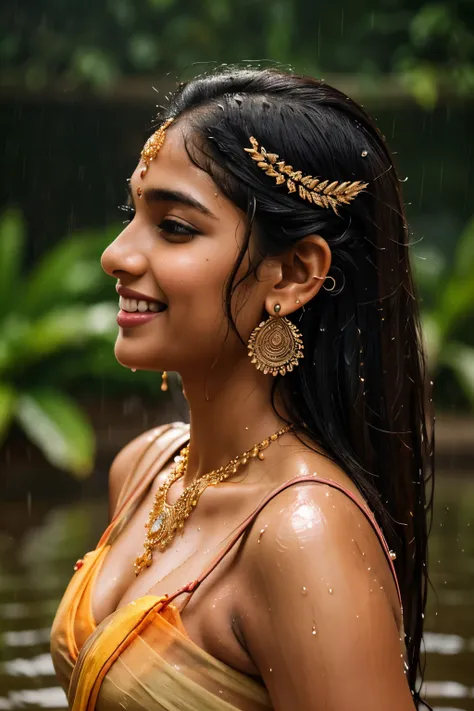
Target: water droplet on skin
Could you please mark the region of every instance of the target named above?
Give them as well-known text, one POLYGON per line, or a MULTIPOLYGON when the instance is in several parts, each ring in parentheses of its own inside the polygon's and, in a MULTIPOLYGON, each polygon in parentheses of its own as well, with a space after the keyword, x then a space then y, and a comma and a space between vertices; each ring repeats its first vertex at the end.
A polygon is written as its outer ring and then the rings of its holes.
POLYGON ((333 588, 329 588, 328 591, 328 593, 332 595, 333 593, 333 588))
POLYGON ((269 672, 272 672, 273 671, 272 668, 269 668, 269 672))
POLYGON ((306 586, 303 586, 301 590, 301 594, 304 596, 306 596, 308 591, 306 586))
POLYGON ((316 627, 314 623, 313 622, 312 629, 312 635, 314 635, 314 637, 317 633, 316 627))
POLYGON ((261 539, 265 531, 268 526, 268 523, 265 527, 260 530, 259 535, 257 542, 259 545, 261 541, 261 539))

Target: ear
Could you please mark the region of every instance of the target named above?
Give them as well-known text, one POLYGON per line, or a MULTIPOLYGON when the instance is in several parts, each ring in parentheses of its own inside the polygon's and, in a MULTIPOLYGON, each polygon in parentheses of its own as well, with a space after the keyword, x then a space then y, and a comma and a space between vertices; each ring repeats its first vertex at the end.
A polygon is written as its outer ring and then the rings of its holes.
POLYGON ((273 257, 268 266, 267 277, 272 285, 265 298, 265 306, 268 313, 274 315, 274 307, 277 303, 281 305, 280 315, 285 316, 299 309, 314 298, 322 286, 331 264, 331 251, 326 241, 318 235, 308 235, 297 242, 291 250, 279 257, 273 257))

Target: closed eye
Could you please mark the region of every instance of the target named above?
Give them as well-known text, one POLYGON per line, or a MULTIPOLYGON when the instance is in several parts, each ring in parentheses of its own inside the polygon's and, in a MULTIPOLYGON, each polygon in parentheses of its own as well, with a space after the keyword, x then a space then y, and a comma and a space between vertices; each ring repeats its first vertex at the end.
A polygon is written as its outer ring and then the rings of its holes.
POLYGON ((178 239, 172 239, 169 241, 178 241, 180 237, 184 241, 189 241, 194 235, 201 234, 197 230, 185 225, 182 223, 168 218, 163 220, 157 227, 164 235, 166 239, 173 238, 173 237, 178 239))

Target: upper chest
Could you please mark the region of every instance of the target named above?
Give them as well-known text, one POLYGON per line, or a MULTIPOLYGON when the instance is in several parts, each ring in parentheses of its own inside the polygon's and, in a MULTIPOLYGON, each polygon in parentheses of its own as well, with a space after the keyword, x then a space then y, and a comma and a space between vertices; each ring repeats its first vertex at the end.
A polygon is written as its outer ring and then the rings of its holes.
MULTIPOLYGON (((134 570, 134 560, 142 553, 145 539, 145 524, 154 501, 155 493, 169 472, 165 471, 156 478, 149 491, 127 516, 114 539, 94 582, 91 594, 91 605, 94 618, 97 624, 117 609, 148 594, 159 596, 172 593, 197 578, 213 561, 224 546, 229 535, 251 513, 262 494, 259 488, 242 484, 224 483, 217 487, 209 487, 200 498, 199 503, 185 524, 182 533, 178 533, 165 551, 153 550, 153 564, 136 576, 134 570)), ((237 638, 235 622, 240 592, 245 584, 246 573, 242 553, 242 546, 237 543, 219 563, 187 602, 181 616, 187 633, 196 644, 213 656, 245 673, 259 674, 237 638)), ((167 497, 168 503, 173 504, 184 490, 179 480, 171 487, 167 497)), ((186 602, 185 594, 175 602, 179 608, 186 602)))

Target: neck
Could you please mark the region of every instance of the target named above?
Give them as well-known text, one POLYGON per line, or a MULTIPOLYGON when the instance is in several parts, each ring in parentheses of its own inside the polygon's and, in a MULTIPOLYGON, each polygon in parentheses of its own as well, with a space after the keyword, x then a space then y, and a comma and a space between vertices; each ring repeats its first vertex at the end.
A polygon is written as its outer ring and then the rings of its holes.
MULTIPOLYGON (((250 363, 238 368, 238 374, 220 373, 214 371, 207 385, 200 378, 183 376, 183 390, 190 409, 190 450, 185 484, 189 484, 197 478, 227 463, 236 456, 241 454, 283 427, 287 423, 274 411, 271 399, 271 390, 274 376, 265 376, 259 372, 250 363)), ((279 411, 283 413, 283 408, 279 407, 279 411)))

